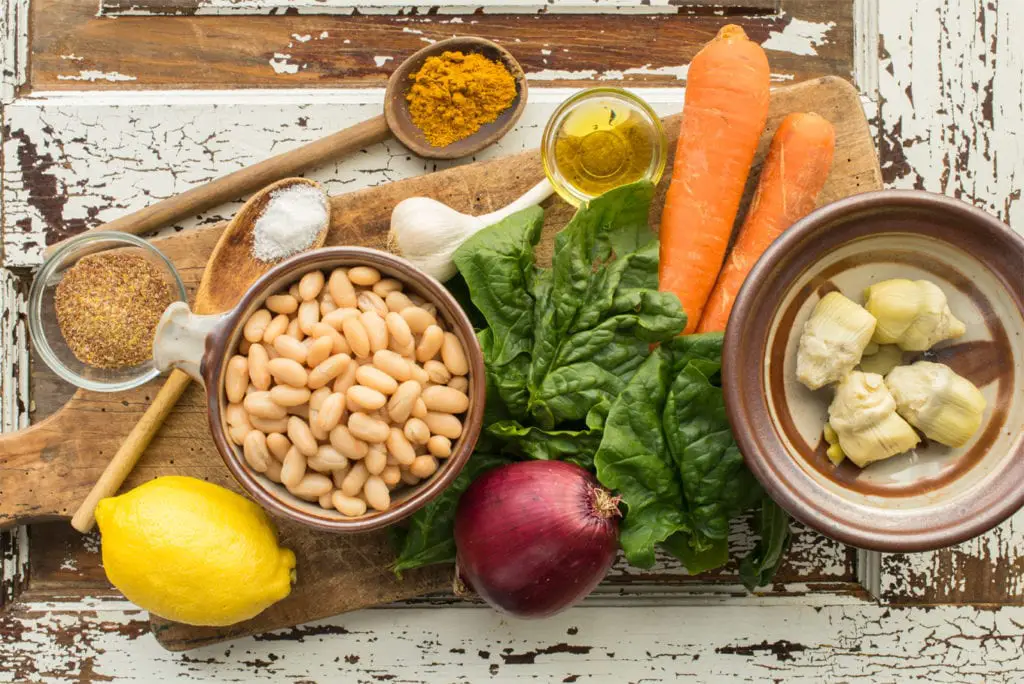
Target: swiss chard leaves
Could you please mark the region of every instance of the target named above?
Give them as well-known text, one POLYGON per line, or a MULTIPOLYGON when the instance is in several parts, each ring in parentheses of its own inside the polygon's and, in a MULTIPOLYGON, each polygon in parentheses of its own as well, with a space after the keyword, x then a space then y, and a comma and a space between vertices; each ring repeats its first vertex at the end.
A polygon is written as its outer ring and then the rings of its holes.
POLYGON ((758 526, 760 538, 755 547, 740 563, 740 577, 745 586, 750 590, 769 583, 783 560, 791 538, 789 515, 766 495, 762 502, 762 506, 758 519, 758 526))
POLYGON ((601 441, 601 432, 597 430, 563 430, 547 431, 535 426, 526 426, 514 421, 502 421, 489 425, 486 429, 486 434, 502 444, 504 452, 520 457, 541 460, 563 460, 575 463, 589 470, 593 470, 594 455, 601 441))

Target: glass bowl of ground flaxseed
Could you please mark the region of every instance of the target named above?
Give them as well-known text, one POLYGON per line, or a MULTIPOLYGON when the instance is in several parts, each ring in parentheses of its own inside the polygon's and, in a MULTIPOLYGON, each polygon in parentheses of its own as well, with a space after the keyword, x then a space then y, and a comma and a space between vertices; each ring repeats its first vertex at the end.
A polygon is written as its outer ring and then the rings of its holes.
POLYGON ((135 388, 160 375, 152 360, 152 343, 157 323, 166 307, 174 301, 187 301, 187 295, 182 281, 170 260, 147 241, 130 234, 101 231, 81 235, 65 242, 46 260, 33 281, 29 294, 28 315, 31 340, 40 357, 57 375, 76 386, 95 391, 112 392, 135 388))

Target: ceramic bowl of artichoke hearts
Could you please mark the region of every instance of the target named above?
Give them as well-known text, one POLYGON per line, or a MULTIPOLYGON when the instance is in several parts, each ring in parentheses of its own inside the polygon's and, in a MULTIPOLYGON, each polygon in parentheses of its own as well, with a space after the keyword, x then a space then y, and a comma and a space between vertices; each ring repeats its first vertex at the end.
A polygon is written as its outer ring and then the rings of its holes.
POLYGON ((727 410, 745 460, 771 496, 797 519, 840 541, 861 548, 897 552, 929 550, 955 544, 989 530, 1024 505, 1024 323, 1024 237, 994 217, 957 200, 918 191, 883 191, 854 196, 821 208, 787 230, 761 257, 738 295, 727 329, 723 359, 723 382, 727 410))

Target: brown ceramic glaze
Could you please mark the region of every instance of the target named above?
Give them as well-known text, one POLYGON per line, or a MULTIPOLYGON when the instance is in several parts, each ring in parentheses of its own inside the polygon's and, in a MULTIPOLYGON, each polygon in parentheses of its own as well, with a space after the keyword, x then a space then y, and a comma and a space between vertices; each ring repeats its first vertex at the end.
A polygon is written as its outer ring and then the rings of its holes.
POLYGON ((514 126, 524 111, 527 99, 527 85, 524 73, 520 65, 506 49, 486 39, 474 37, 457 37, 437 42, 416 52, 401 64, 389 79, 385 96, 385 118, 393 134, 413 152, 422 157, 437 159, 455 159, 475 154, 498 140, 514 126), (428 143, 421 130, 413 123, 409 114, 406 96, 412 81, 410 76, 418 72, 427 58, 439 55, 447 51, 460 51, 465 54, 478 53, 491 60, 503 63, 516 82, 517 95, 509 107, 500 114, 495 121, 484 125, 475 133, 463 139, 442 147, 435 147, 428 143))
POLYGON ((321 529, 338 532, 360 532, 381 528, 411 515, 439 494, 455 479, 470 456, 480 433, 484 407, 485 385, 483 356, 469 319, 445 287, 398 257, 377 250, 357 247, 330 247, 292 257, 263 275, 246 293, 238 304, 208 337, 200 371, 205 381, 210 429, 217 447, 233 476, 243 489, 270 512, 321 529), (435 475, 425 482, 397 493, 389 510, 381 512, 369 512, 361 517, 349 518, 294 497, 282 487, 248 468, 238 447, 230 442, 223 413, 226 402, 223 388, 226 365, 241 339, 243 324, 252 313, 262 306, 265 299, 312 270, 365 264, 405 283, 408 291, 416 293, 437 306, 439 316, 447 322, 466 350, 470 368, 469 409, 463 420, 464 432, 453 446, 452 454, 435 475))
POLYGON ((723 383, 728 413, 745 460, 773 498, 800 521, 840 540, 862 548, 890 551, 928 550, 959 542, 992 528, 1024 504, 1024 371, 1024 239, 994 218, 959 201, 922 192, 889 191, 854 196, 818 210, 786 231, 760 259, 738 295, 727 330, 723 355, 723 383), (943 343, 923 355, 905 354, 904 364, 922 358, 946 363, 980 387, 988 403, 980 431, 962 448, 954 449, 925 440, 913 451, 861 469, 848 462, 834 467, 825 456, 821 433, 833 392, 828 388, 813 393, 794 380, 797 338, 815 303, 827 292, 837 290, 858 302, 866 285, 893 277, 932 280, 946 292, 954 313, 968 325, 963 338, 943 343))

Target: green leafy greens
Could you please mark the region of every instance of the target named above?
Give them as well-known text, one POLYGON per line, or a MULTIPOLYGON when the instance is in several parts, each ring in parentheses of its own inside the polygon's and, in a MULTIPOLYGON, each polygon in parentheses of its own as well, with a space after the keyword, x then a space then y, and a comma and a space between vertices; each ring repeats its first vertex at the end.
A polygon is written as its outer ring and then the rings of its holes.
POLYGON ((761 503, 759 546, 741 563, 741 575, 748 587, 768 582, 780 562, 788 541, 788 516, 767 499, 743 464, 726 419, 719 380, 722 337, 716 334, 679 337, 687 319, 675 294, 658 292, 658 245, 647 225, 654 186, 645 181, 615 189, 584 205, 556 238, 551 268, 537 267, 533 256, 543 228, 543 211, 533 206, 469 237, 453 256, 460 275, 452 290, 471 299, 473 312, 488 325, 477 333, 485 357, 487 393, 483 435, 467 468, 444 494, 415 515, 401 540, 396 571, 455 559, 452 531, 457 500, 471 481, 484 470, 518 459, 569 460, 595 473, 600 481, 620 495, 626 510, 619 538, 629 562, 646 568, 653 564, 657 545, 681 559, 692 573, 720 566, 727 562, 729 520, 761 503))

